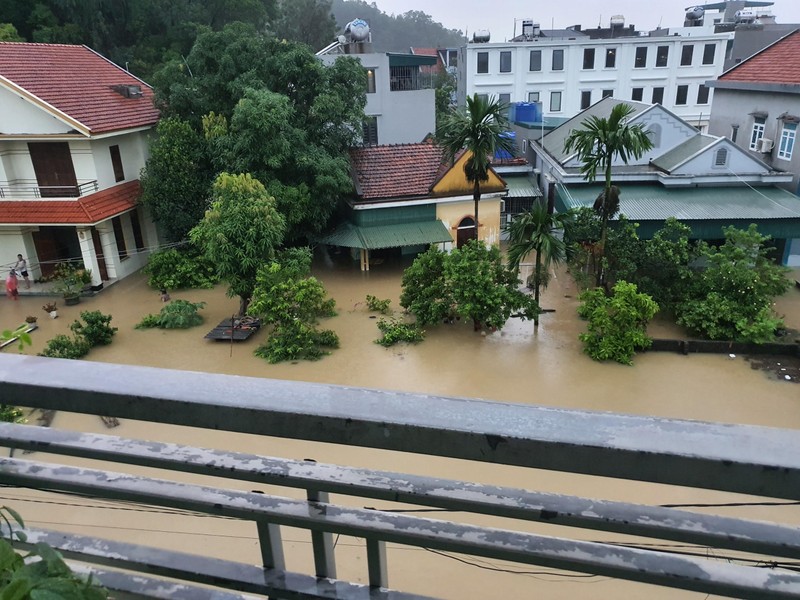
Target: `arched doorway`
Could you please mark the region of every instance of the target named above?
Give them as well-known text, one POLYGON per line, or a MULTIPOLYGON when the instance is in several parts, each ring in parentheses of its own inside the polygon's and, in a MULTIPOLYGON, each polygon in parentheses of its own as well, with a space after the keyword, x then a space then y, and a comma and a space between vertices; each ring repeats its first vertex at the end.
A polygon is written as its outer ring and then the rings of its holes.
POLYGON ((457 228, 457 248, 460 248, 470 240, 477 238, 477 231, 474 219, 470 217, 464 217, 460 222, 457 228))

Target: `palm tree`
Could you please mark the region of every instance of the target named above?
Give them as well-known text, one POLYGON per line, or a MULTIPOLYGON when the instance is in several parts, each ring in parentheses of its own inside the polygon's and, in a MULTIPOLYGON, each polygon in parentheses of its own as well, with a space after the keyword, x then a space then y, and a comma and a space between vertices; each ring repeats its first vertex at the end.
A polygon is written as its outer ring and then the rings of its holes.
MULTIPOLYGON (((540 298, 540 289, 547 286, 547 274, 551 266, 562 263, 567 257, 567 247, 562 237, 557 234, 568 226, 571 218, 571 213, 550 213, 544 203, 536 202, 531 210, 515 217, 508 227, 509 243, 507 254, 509 265, 516 270, 525 256, 535 251, 535 267, 533 277, 534 297, 538 306, 540 298)), ((539 318, 538 313, 534 318, 534 325, 538 328, 539 318)))
POLYGON ((442 125, 437 133, 437 140, 445 149, 451 161, 463 149, 471 154, 466 161, 464 168, 467 181, 473 184, 475 235, 477 240, 479 223, 478 212, 481 195, 481 183, 488 181, 491 157, 500 149, 513 154, 514 148, 513 140, 502 135, 508 130, 508 120, 505 115, 507 106, 492 98, 491 100, 476 94, 466 99, 466 110, 453 110, 444 119, 442 125))
POLYGON ((642 124, 631 124, 626 120, 635 111, 630 105, 619 103, 613 107, 608 118, 590 116, 582 122, 580 128, 572 130, 565 141, 565 152, 576 151, 579 159, 582 163, 581 172, 589 183, 595 181, 599 169, 604 173, 605 185, 594 206, 602 218, 599 267, 596 274, 596 285, 600 286, 604 281, 604 260, 608 221, 618 210, 620 193, 618 188, 612 184, 612 163, 617 157, 627 164, 630 158, 639 159, 645 152, 653 147, 647 131, 642 124))

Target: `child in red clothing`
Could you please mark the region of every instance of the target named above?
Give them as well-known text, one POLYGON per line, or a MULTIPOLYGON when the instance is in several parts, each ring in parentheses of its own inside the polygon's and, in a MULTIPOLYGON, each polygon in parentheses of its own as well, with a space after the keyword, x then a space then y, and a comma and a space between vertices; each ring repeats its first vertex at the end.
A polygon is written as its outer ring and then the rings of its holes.
POLYGON ((6 280, 6 292, 8 297, 12 298, 16 301, 18 298, 18 289, 16 272, 12 269, 9 274, 6 280))

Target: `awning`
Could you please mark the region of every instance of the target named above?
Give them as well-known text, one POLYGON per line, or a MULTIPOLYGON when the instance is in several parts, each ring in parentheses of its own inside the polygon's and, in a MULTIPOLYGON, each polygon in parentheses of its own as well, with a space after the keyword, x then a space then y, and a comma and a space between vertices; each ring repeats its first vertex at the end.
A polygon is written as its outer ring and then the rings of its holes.
POLYGON ((425 66, 432 66, 437 64, 437 57, 433 56, 396 53, 387 53, 390 67, 402 67, 425 66))
POLYGON ((388 225, 381 225, 361 227, 348 223, 341 225, 333 232, 320 239, 320 243, 344 247, 373 250, 387 248, 426 245, 435 243, 452 242, 453 238, 440 220, 434 220, 388 225))
POLYGON ((507 185, 508 191, 506 197, 511 198, 541 198, 543 195, 541 191, 536 184, 531 181, 528 177, 516 177, 506 176, 504 179, 507 185))

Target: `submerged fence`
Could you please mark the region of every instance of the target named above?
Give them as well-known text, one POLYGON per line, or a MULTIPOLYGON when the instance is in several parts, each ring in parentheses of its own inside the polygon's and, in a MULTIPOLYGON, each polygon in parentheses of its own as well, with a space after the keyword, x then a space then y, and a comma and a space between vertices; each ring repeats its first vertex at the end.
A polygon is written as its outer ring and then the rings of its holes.
MULTIPOLYGON (((779 565, 800 559, 800 531, 796 527, 609 500, 599 500, 476 483, 247 454, 22 425, 1 424, 0 437, 5 447, 110 462, 108 470, 31 459, 18 452, 0 460, 0 483, 186 510, 256 523, 262 564, 250 565, 198 555, 52 531, 31 531, 28 542, 46 541, 93 572, 111 589, 146 597, 222 599, 257 593, 275 598, 417 598, 422 596, 389 588, 392 565, 385 552, 388 543, 545 566, 738 598, 790 598, 800 596, 800 574, 779 565), (440 512, 434 519, 330 503, 330 494, 370 498, 570 527, 633 535, 755 554, 769 569, 613 544, 534 534, 523 530, 471 525, 440 512), (336 579, 335 533, 365 540, 367 585, 336 579), (288 526, 311 530, 314 573, 290 572, 286 567, 282 529, 288 526), (181 472, 306 490, 304 500, 207 485, 181 483, 181 472), (124 472, 124 464, 162 469, 159 479, 124 472)), ((22 356, 0 356, 0 399, 2 403, 261 435, 332 443, 583 474, 800 500, 800 438, 794 430, 715 424, 558 409, 324 385, 22 356)))

